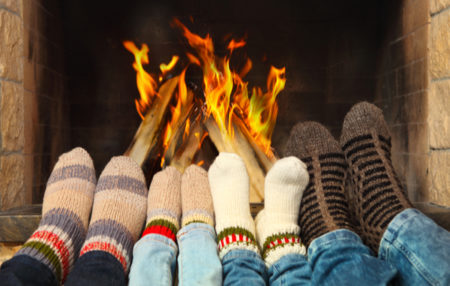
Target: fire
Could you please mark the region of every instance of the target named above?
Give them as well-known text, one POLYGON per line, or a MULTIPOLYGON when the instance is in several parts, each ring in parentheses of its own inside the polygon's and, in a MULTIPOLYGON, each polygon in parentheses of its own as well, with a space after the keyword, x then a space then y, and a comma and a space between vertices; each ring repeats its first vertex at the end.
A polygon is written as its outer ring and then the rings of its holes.
MULTIPOLYGON (((249 84, 244 79, 252 67, 252 61, 248 58, 240 71, 233 70, 230 66, 230 59, 234 50, 245 47, 247 41, 232 39, 228 44, 228 55, 221 57, 215 55, 213 41, 209 34, 203 37, 193 33, 176 18, 173 24, 181 30, 189 45, 196 53, 185 52, 188 64, 201 66, 203 73, 203 83, 204 103, 206 107, 204 120, 212 116, 224 137, 233 141, 236 124, 245 130, 260 149, 270 158, 274 156, 271 147, 271 139, 278 113, 277 96, 284 89, 286 81, 285 68, 279 68, 271 67, 267 80, 267 86, 265 92, 259 87, 253 87, 249 93, 249 84)), ((159 96, 157 90, 167 75, 168 71, 172 70, 179 60, 179 56, 173 56, 169 63, 160 65, 160 73, 157 81, 143 69, 143 65, 148 64, 148 46, 144 44, 139 50, 134 43, 127 41, 123 43, 127 50, 134 54, 135 60, 133 66, 137 74, 137 85, 141 98, 135 102, 138 112, 143 119, 155 96, 159 96)), ((185 66, 179 77, 178 88, 175 92, 175 104, 170 107, 171 113, 170 119, 164 128, 162 139, 161 166, 165 163, 166 154, 174 140, 176 132, 175 128, 183 128, 183 143, 190 134, 190 129, 193 124, 188 117, 182 118, 182 114, 186 113, 193 100, 188 98, 188 91, 185 81, 185 77, 187 66, 185 66)), ((205 132, 198 147, 208 134, 209 133, 205 132)), ((200 136, 196 132, 193 136, 200 136)))

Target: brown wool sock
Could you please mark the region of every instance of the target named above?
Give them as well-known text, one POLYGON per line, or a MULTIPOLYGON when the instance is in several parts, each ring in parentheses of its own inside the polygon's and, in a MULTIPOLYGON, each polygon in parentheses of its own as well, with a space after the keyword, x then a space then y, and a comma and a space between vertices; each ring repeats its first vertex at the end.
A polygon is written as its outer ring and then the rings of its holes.
POLYGON ((381 110, 374 105, 366 102, 354 105, 345 117, 340 142, 350 169, 350 174, 353 186, 352 191, 355 214, 361 224, 362 236, 365 243, 371 247, 373 251, 377 253, 381 238, 390 221, 401 211, 412 206, 406 197, 402 186, 392 165, 391 156, 391 138, 381 110))
POLYGON ((316 238, 321 235, 335 230, 345 228, 353 231, 354 229, 349 217, 349 208, 346 195, 344 189, 344 185, 347 167, 343 153, 338 143, 326 128, 315 122, 306 122, 298 124, 293 128, 285 150, 285 156, 296 156, 306 164, 310 179, 302 198, 299 217, 299 225, 301 229, 300 235, 307 247, 316 238))
POLYGON ((209 224, 214 228, 214 211, 212 198, 208 178, 208 173, 202 168, 196 165, 192 165, 187 168, 183 174, 181 184, 181 200, 183 217, 182 215, 182 226, 197 222, 209 224))

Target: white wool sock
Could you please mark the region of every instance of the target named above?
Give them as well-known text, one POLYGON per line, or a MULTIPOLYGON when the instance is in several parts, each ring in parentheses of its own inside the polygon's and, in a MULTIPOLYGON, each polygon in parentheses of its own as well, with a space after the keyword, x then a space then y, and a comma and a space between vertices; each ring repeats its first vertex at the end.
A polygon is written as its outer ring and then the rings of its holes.
POLYGON ((306 248, 301 244, 299 236, 300 228, 297 221, 303 192, 309 180, 309 176, 305 164, 296 157, 289 157, 278 160, 267 174, 265 181, 265 209, 259 213, 256 219, 257 233, 257 239, 260 244, 266 264, 269 267, 283 256, 287 254, 296 253, 306 255, 306 248))
POLYGON ((213 201, 216 221, 216 230, 218 237, 219 254, 221 258, 232 249, 245 249, 260 253, 255 238, 255 225, 251 215, 249 201, 249 190, 250 186, 249 179, 244 162, 238 155, 230 153, 220 153, 210 167, 208 174, 213 201))

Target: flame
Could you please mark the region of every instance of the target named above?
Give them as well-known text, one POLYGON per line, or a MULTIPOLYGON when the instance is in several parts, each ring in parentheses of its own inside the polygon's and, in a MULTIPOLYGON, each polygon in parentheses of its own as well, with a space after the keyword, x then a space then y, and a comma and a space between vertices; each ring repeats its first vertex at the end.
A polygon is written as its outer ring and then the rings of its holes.
POLYGON ((149 65, 149 60, 148 55, 149 49, 146 44, 142 44, 141 49, 138 49, 134 43, 130 41, 124 41, 123 43, 124 47, 134 55, 135 59, 133 66, 136 72, 136 79, 138 90, 140 94, 140 99, 135 101, 136 107, 139 114, 142 119, 144 119, 144 115, 151 103, 153 98, 158 95, 157 90, 157 84, 151 75, 144 70, 143 65, 149 65))
MULTIPOLYGON (((259 148, 270 158, 274 156, 271 147, 271 139, 278 113, 277 96, 284 89, 286 81, 286 72, 284 67, 278 68, 271 66, 267 80, 267 86, 265 92, 259 87, 253 87, 250 94, 249 83, 243 79, 252 70, 252 62, 248 57, 239 72, 234 70, 230 66, 230 61, 233 51, 246 45, 246 41, 231 39, 227 45, 228 53, 223 58, 215 55, 213 41, 209 34, 203 37, 193 33, 178 20, 174 19, 173 24, 180 29, 187 42, 193 51, 185 53, 189 64, 197 65, 201 67, 203 74, 203 86, 205 110, 204 120, 212 116, 224 138, 232 141, 234 137, 234 123, 245 129, 259 148)), ((179 61, 179 56, 174 55, 168 64, 161 64, 158 84, 142 67, 148 64, 148 46, 144 44, 139 50, 134 43, 125 40, 124 47, 135 55, 135 61, 132 66, 136 71, 137 84, 141 98, 135 102, 138 112, 142 118, 151 104, 154 97, 159 96, 157 91, 160 84, 179 61)), ((175 96, 175 105, 170 107, 170 121, 165 125, 162 137, 161 167, 164 165, 166 153, 169 147, 173 142, 176 131, 173 129, 183 127, 178 120, 185 120, 182 138, 184 142, 190 135, 191 121, 182 116, 186 106, 192 103, 192 98, 188 100, 188 94, 185 79, 187 65, 180 74, 177 90, 175 96)), ((197 131, 193 135, 200 139, 199 148, 209 133, 205 132, 201 135, 197 131)), ((200 120, 199 116, 194 121, 200 120)))

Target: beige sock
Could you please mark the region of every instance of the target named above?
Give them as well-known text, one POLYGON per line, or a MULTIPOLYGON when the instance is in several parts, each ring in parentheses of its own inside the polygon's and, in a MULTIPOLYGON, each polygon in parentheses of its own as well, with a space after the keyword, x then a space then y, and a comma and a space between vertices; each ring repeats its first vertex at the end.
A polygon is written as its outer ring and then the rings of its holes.
POLYGON ((182 227, 190 223, 199 222, 208 224, 214 227, 214 212, 212 198, 208 178, 208 173, 202 168, 196 165, 190 165, 185 171, 182 177, 181 186, 181 197, 183 217, 182 218, 182 227))
POLYGON ((91 251, 104 251, 113 255, 122 265, 126 273, 128 271, 131 261, 131 257, 133 246, 137 239, 143 226, 145 218, 147 194, 147 190, 143 173, 139 165, 131 158, 124 156, 120 156, 112 158, 103 171, 98 181, 97 187, 95 191, 93 209, 86 240, 81 250, 80 255, 85 255, 91 251))
POLYGON ((150 187, 148 199, 147 221, 143 236, 150 234, 160 234, 176 241, 176 234, 180 228, 181 202, 181 174, 175 167, 168 167, 154 175, 150 187))

